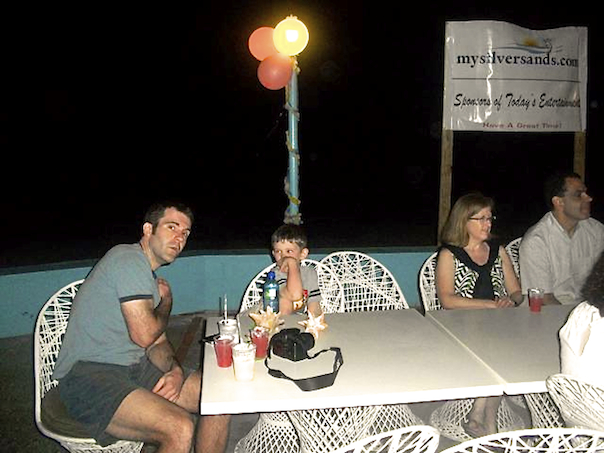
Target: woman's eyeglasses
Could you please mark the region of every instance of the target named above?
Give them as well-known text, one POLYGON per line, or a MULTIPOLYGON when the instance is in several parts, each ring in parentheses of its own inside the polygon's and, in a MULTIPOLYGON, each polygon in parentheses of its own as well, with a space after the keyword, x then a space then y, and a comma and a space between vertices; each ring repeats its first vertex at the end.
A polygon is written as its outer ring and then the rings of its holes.
POLYGON ((487 222, 492 223, 496 220, 496 216, 484 217, 470 217, 469 220, 473 220, 478 221, 481 223, 485 223, 487 222))

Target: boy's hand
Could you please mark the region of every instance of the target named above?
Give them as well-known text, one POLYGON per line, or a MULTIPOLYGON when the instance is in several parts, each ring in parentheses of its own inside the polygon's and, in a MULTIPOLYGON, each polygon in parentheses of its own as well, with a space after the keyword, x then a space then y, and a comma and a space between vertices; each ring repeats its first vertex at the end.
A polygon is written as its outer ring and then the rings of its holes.
POLYGON ((291 257, 282 257, 276 264, 280 271, 287 274, 292 266, 296 266, 293 268, 295 268, 299 267, 299 263, 295 258, 291 257))

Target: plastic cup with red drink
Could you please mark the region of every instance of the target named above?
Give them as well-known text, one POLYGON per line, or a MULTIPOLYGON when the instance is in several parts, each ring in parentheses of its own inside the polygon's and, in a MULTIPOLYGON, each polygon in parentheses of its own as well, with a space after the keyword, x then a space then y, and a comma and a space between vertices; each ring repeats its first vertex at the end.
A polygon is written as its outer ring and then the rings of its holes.
POLYGON ((232 352, 233 338, 232 336, 220 335, 214 341, 214 347, 216 355, 217 361, 218 366, 222 368, 226 368, 231 366, 232 362, 232 352))
POLYGON ((529 288, 528 291, 529 307, 531 312, 540 312, 542 307, 545 293, 543 289, 537 288, 529 288))
POLYGON ((268 329, 261 327, 256 327, 250 331, 250 336, 251 340, 256 346, 256 359, 262 360, 267 356, 267 352, 269 343, 269 333, 268 329))

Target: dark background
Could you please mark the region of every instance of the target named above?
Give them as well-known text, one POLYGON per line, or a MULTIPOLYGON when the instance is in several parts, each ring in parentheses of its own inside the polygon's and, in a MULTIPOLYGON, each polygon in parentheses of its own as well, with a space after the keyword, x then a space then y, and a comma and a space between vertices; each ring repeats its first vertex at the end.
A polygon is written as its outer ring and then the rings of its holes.
MULTIPOLYGON (((10 80, 3 85, 1 145, 4 165, 0 185, 4 200, 0 236, 0 267, 99 257, 113 244, 138 240, 142 215, 149 204, 159 198, 178 198, 192 205, 198 218, 188 249, 266 248, 270 234, 282 221, 287 202, 282 186, 287 169, 285 92, 265 90, 255 77, 258 64, 246 48, 249 35, 259 26, 273 26, 290 14, 296 14, 310 29, 310 43, 300 56, 300 175, 301 213, 313 247, 352 248, 375 246, 435 245, 437 227, 445 20, 504 20, 527 28, 542 29, 573 25, 589 27, 589 94, 586 181, 594 199, 593 216, 603 220, 604 188, 600 175, 602 146, 602 29, 595 9, 580 1, 560 7, 544 2, 512 6, 474 1, 418 4, 340 0, 268 1, 225 1, 190 4, 127 5, 53 4, 17 12, 2 6, 9 33, 3 67, 10 80)), ((480 190, 496 199, 498 220, 494 230, 506 240, 520 235, 546 211, 541 188, 546 175, 557 168, 572 169, 573 134, 455 133, 453 199, 470 190, 480 190)))

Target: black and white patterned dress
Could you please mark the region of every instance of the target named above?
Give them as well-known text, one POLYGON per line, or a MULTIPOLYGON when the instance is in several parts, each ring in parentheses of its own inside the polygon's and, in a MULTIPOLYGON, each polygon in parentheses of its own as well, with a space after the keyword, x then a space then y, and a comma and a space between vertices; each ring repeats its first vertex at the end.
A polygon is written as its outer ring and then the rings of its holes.
POLYGON ((490 248, 489 256, 487 262, 483 265, 479 265, 474 262, 463 248, 444 243, 442 247, 451 251, 454 257, 455 270, 454 275, 454 288, 456 295, 467 298, 472 298, 493 300, 507 296, 503 270, 502 260, 499 254, 499 244, 489 240, 488 244, 490 248))

